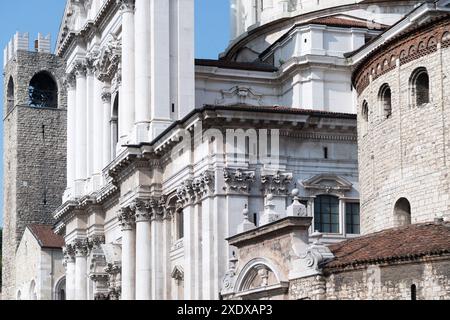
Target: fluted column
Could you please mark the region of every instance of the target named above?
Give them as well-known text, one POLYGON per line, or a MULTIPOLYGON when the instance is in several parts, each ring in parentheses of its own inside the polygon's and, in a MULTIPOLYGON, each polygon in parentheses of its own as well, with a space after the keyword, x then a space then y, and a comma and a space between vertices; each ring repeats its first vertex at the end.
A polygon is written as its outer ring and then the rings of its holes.
POLYGON ((160 201, 154 200, 150 202, 150 206, 152 211, 151 234, 151 249, 152 275, 151 277, 153 281, 152 286, 152 296, 153 300, 160 300, 164 299, 164 265, 163 261, 164 257, 164 245, 162 244, 162 240, 164 236, 163 231, 163 223, 164 213, 160 201))
POLYGON ((75 300, 87 300, 87 256, 88 250, 86 242, 83 240, 77 242, 75 245, 75 300))
POLYGON ((102 148, 104 139, 103 140, 104 129, 103 131, 104 110, 102 98, 103 83, 95 77, 94 82, 93 120, 94 125, 93 128, 93 163, 94 185, 94 190, 98 189, 101 185, 102 180, 103 158, 103 152, 102 148))
POLYGON ((87 150, 87 127, 86 125, 87 115, 86 76, 86 65, 82 62, 78 62, 75 67, 76 83, 76 147, 75 151, 76 155, 76 190, 75 195, 80 196, 84 191, 84 183, 87 177, 87 171, 86 164, 87 156, 86 158, 87 150))
POLYGON ((76 171, 76 154, 75 150, 76 146, 76 79, 74 74, 68 74, 66 84, 67 82, 67 188, 70 193, 70 195, 72 198, 74 194, 76 171))
POLYGON ((111 98, 110 85, 106 83, 103 89, 101 98, 103 103, 103 117, 102 124, 103 132, 102 136, 103 140, 102 147, 102 164, 105 168, 111 161, 111 114, 111 98))
POLYGON ((137 243, 136 248, 136 300, 152 300, 152 289, 151 285, 152 281, 151 276, 152 276, 151 265, 152 261, 151 259, 152 255, 151 236, 151 214, 147 204, 142 201, 138 201, 135 203, 136 215, 136 239, 137 243))
POLYGON ((121 95, 122 95, 119 113, 119 129, 120 141, 123 143, 127 143, 128 135, 130 134, 133 127, 135 118, 134 114, 135 106, 135 39, 134 8, 135 0, 121 0, 122 24, 122 61, 121 65, 122 69, 122 82, 121 95))
MULTIPOLYGON (((95 93, 94 82, 94 69, 91 61, 88 61, 87 67, 86 78, 86 95, 87 99, 86 104, 86 127, 87 125, 86 141, 87 145, 86 150, 86 164, 87 178, 91 180, 93 173, 93 163, 94 141, 94 97, 95 93)), ((92 189, 92 184, 90 184, 90 189, 92 189)))
POLYGON ((134 212, 129 208, 123 208, 119 214, 119 221, 122 227, 122 279, 121 277, 122 284, 122 300, 135 300, 135 290, 136 258, 135 254, 136 250, 136 235, 134 221, 134 212))
POLYGON ((148 131, 151 118, 151 60, 151 18, 150 1, 146 0, 136 0, 135 19, 135 47, 136 51, 135 58, 135 83, 136 87, 135 94, 135 110, 136 142, 145 142, 149 140, 149 136, 148 131))
POLYGON ((74 248, 70 245, 68 245, 65 249, 64 251, 66 267, 66 300, 75 300, 75 253, 74 248))

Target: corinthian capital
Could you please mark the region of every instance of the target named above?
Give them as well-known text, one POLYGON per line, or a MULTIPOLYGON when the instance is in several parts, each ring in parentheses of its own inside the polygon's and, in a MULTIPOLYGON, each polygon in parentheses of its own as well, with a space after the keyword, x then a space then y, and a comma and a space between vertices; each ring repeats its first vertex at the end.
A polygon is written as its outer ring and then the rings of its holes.
POLYGON ((111 93, 109 89, 107 90, 103 90, 101 96, 101 100, 102 98, 103 103, 111 103, 111 93))
POLYGON ((118 215, 118 219, 123 231, 130 230, 132 230, 133 226, 135 222, 135 212, 128 207, 127 208, 123 208, 119 211, 118 215))
POLYGON ((89 245, 87 239, 78 239, 80 240, 76 240, 74 245, 76 258, 77 257, 86 257, 88 254, 89 249, 89 245))
POLYGON ((87 71, 86 62, 84 61, 77 61, 75 65, 74 66, 73 71, 76 77, 86 77, 87 71))
POLYGON ((135 213, 136 224, 137 223, 142 222, 146 222, 150 221, 151 217, 151 212, 147 202, 140 200, 135 200, 130 207, 135 213))
POLYGON ((76 88, 76 78, 74 72, 70 72, 72 73, 67 73, 64 80, 64 84, 67 89, 72 90, 76 88))

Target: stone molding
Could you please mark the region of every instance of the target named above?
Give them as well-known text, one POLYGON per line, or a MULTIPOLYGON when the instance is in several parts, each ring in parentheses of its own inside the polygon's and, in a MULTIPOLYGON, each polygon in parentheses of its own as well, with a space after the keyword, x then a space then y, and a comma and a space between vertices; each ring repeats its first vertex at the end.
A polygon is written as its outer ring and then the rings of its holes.
POLYGON ((374 80, 387 73, 395 69, 397 65, 397 59, 403 65, 428 55, 437 51, 439 42, 444 47, 449 46, 450 26, 448 18, 432 24, 428 24, 423 27, 408 34, 410 36, 403 36, 392 41, 388 41, 381 47, 377 49, 376 53, 370 55, 360 63, 355 73, 355 82, 358 94, 361 94, 369 85, 372 79, 374 80))

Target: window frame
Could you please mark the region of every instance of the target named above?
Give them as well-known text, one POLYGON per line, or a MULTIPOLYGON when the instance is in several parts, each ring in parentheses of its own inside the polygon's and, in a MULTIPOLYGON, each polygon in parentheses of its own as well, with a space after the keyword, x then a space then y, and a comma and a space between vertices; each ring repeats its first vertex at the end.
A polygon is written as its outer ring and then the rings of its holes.
MULTIPOLYGON (((319 231, 320 233, 334 235, 338 235, 343 234, 342 217, 342 202, 340 197, 336 195, 332 194, 320 194, 315 197, 313 203, 313 231, 319 231), (320 222, 317 221, 317 216, 316 212, 317 208, 317 201, 321 198, 326 198, 324 197, 333 198, 337 200, 336 206, 337 210, 337 223, 332 223, 332 217, 336 214, 330 213, 329 218, 330 223, 325 223, 330 225, 330 232, 326 231, 323 227, 324 223, 322 221, 320 222), (333 232, 333 225, 337 225, 337 232, 333 232), (318 222, 320 224, 320 228, 317 227, 318 222)), ((321 221, 323 213, 321 213, 321 221)))
POLYGON ((345 234, 348 235, 360 235, 361 233, 361 205, 359 201, 345 201, 344 204, 344 214, 343 212, 344 220, 345 234), (348 224, 347 217, 348 219, 347 212, 348 205, 358 205, 359 207, 359 233, 357 233, 349 232, 348 228, 348 224))

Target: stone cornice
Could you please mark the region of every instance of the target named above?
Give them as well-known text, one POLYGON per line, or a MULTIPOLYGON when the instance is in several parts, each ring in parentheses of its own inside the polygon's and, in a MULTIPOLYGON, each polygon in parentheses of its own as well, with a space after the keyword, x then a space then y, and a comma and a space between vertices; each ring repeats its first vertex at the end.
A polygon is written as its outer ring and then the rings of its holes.
POLYGON ((364 58, 357 62, 353 77, 353 81, 358 92, 360 94, 369 86, 370 82, 396 69, 398 60, 401 65, 409 63, 420 58, 436 52, 440 43, 442 47, 447 47, 450 43, 449 35, 450 33, 450 19, 448 16, 438 21, 430 20, 433 22, 427 24, 418 26, 406 33, 390 38, 372 52, 368 53, 364 58))
POLYGON ((63 25, 61 28, 58 46, 56 53, 59 56, 64 56, 71 45, 79 40, 83 40, 87 37, 92 37, 97 30, 101 29, 104 24, 104 20, 109 16, 120 9, 120 2, 116 0, 106 0, 93 21, 89 20, 86 23, 78 32, 72 31, 64 31, 64 29, 68 29, 67 25, 63 25))

